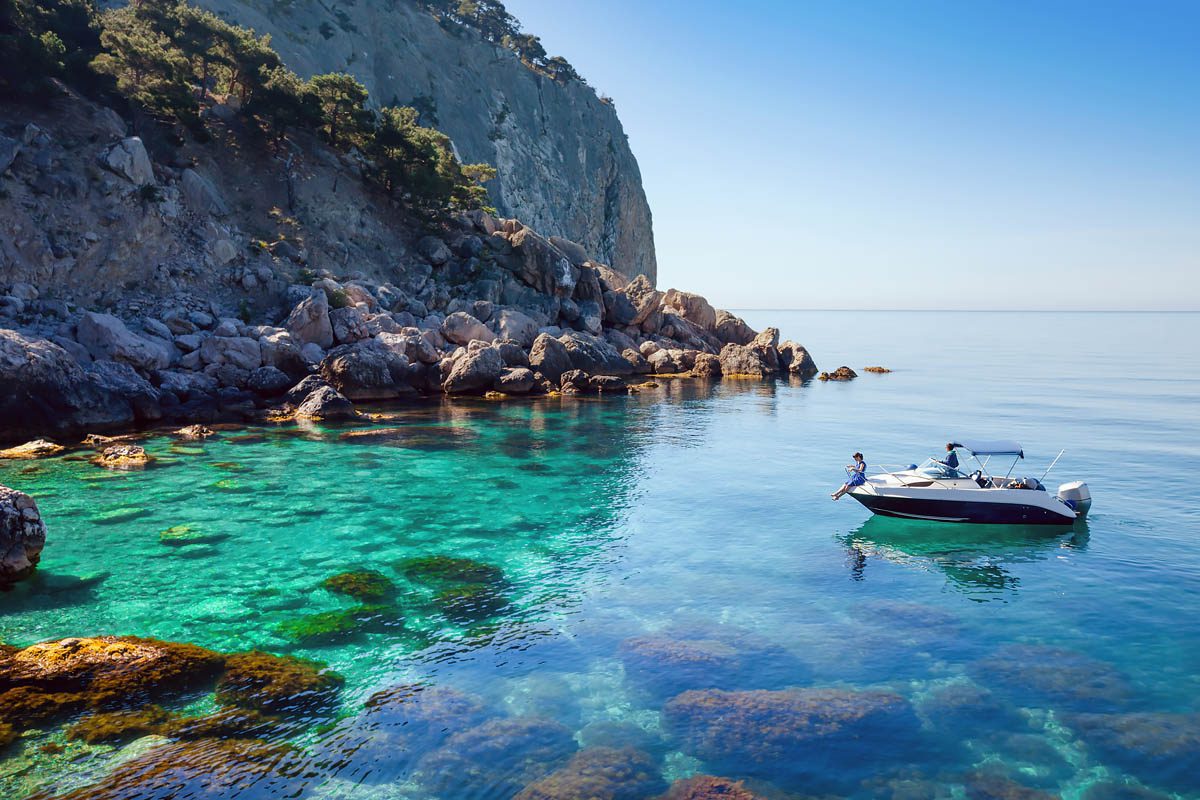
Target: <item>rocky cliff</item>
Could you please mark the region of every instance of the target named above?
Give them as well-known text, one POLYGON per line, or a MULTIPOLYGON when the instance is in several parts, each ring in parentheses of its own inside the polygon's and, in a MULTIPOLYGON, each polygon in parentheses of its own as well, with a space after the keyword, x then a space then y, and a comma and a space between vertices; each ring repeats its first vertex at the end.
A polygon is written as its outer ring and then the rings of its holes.
POLYGON ((656 267, 652 222, 638 167, 613 105, 581 81, 557 82, 526 67, 512 52, 487 42, 468 27, 445 27, 411 0, 359 0, 343 4, 313 0, 197 0, 199 4, 240 25, 271 34, 273 43, 290 67, 304 76, 335 70, 350 71, 365 84, 376 102, 414 105, 423 111, 422 121, 449 134, 464 161, 491 163, 499 172, 489 189, 499 214, 516 217, 540 232, 576 241, 598 259, 629 275, 644 274, 655 281, 656 267))

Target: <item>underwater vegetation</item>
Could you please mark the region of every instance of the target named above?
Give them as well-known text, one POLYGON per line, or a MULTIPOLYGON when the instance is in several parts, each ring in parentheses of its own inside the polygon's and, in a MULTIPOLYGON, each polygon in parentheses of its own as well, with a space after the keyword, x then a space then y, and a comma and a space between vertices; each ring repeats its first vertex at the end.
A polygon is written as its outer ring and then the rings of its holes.
POLYGON ((582 797, 591 800, 639 800, 657 795, 666 788, 656 763, 651 757, 632 748, 595 747, 576 752, 566 765, 529 785, 517 794, 515 800, 577 800, 582 797))
POLYGON ((322 582, 321 586, 331 592, 344 595, 360 601, 380 601, 392 597, 395 591, 395 585, 386 575, 374 570, 358 570, 340 573, 332 576, 322 582))

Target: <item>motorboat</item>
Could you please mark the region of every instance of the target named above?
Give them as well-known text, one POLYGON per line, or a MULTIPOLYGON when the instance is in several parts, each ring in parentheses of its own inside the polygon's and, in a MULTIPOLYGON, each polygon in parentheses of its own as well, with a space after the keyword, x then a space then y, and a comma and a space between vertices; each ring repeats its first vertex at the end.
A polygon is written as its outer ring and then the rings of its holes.
POLYGON ((946 460, 954 463, 960 453, 969 454, 977 467, 971 472, 934 458, 899 469, 884 469, 866 477, 864 482, 850 489, 849 494, 874 513, 885 516, 944 522, 1035 525, 1070 525, 1086 516, 1091 506, 1091 495, 1086 483, 1078 481, 1061 484, 1054 495, 1048 492, 1041 481, 1059 459, 1054 460, 1040 479, 1027 477, 1012 478, 1013 471, 1024 456, 1022 445, 1013 441, 954 440, 952 445, 956 458, 946 460), (1002 477, 989 472, 988 465, 992 458, 1014 457, 1007 472, 1002 477))

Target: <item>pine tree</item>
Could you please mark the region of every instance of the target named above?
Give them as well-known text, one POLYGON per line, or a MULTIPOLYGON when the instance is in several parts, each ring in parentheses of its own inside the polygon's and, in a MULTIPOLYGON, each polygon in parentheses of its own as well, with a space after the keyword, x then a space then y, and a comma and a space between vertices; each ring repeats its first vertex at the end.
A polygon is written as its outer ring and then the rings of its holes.
POLYGON ((323 118, 322 126, 329 142, 335 148, 348 148, 361 145, 370 128, 371 114, 364 108, 368 95, 366 88, 351 75, 344 73, 330 73, 313 76, 307 83, 317 99, 323 118))

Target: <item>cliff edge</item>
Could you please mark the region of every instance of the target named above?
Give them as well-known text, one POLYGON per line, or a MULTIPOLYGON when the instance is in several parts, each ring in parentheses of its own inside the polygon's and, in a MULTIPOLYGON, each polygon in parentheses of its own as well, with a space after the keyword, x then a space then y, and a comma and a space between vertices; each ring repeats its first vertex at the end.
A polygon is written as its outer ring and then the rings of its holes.
POLYGON ((487 41, 471 27, 443 24, 414 0, 359 0, 355 3, 329 4, 314 0, 196 0, 198 4, 235 23, 272 35, 272 44, 290 67, 303 76, 340 70, 355 74, 379 104, 412 105, 422 111, 422 122, 449 134, 464 162, 489 162, 499 173, 488 189, 499 215, 518 218, 544 234, 574 240, 601 261, 628 275, 643 274, 656 281, 656 264, 651 213, 641 182, 640 170, 613 105, 580 79, 558 81, 528 67, 512 51, 487 41))

